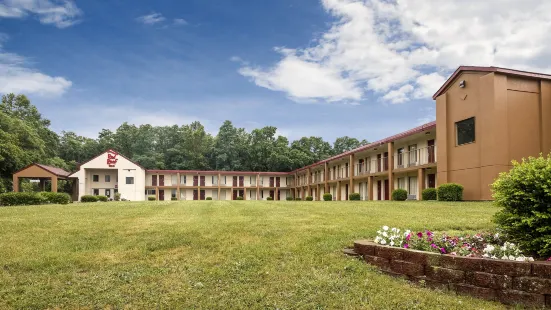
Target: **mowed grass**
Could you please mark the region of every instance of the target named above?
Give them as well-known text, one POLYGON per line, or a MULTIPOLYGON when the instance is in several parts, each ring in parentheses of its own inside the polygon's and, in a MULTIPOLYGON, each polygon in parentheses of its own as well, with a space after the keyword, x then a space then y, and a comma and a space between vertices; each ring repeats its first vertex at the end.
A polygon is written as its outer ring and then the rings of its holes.
POLYGON ((344 256, 341 251, 358 239, 371 238, 382 225, 441 231, 476 231, 492 229, 491 217, 498 210, 490 203, 388 202, 341 202, 199 201, 195 202, 123 202, 0 208, 0 308, 48 308, 231 309, 237 308, 266 309, 486 309, 502 308, 499 304, 430 290, 385 275, 358 259, 344 256))

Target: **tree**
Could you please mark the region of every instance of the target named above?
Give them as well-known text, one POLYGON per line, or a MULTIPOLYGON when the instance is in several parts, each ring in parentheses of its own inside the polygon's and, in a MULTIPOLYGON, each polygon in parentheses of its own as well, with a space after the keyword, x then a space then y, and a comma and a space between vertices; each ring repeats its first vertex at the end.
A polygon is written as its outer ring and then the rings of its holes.
POLYGON ((348 136, 344 136, 344 137, 337 138, 333 145, 333 155, 337 155, 345 152, 350 151, 364 145, 368 144, 369 143, 365 140, 359 141, 358 139, 349 137, 348 136))

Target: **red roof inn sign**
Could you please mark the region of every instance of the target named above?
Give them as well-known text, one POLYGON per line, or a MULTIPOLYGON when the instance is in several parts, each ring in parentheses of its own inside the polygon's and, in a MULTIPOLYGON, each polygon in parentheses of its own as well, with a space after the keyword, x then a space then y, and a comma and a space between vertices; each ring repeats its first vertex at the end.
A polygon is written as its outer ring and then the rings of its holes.
POLYGON ((115 152, 110 150, 107 154, 107 165, 110 167, 115 167, 116 163, 117 163, 118 159, 116 158, 118 154, 115 152))

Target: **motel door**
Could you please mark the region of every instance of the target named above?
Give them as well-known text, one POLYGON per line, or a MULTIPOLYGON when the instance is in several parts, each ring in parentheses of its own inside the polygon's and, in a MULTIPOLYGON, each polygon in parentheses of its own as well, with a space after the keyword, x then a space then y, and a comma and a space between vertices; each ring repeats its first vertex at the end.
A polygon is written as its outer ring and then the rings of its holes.
POLYGON ((157 175, 152 175, 152 186, 157 186, 157 175))
POLYGON ((205 200, 205 190, 200 190, 200 200, 205 200))
POLYGON ((434 163, 435 161, 435 152, 434 148, 435 140, 429 140, 427 141, 428 145, 428 162, 430 163, 434 163))
POLYGON ((200 176, 200 186, 205 186, 205 176, 200 176))
POLYGON ((233 176, 233 183, 232 183, 234 187, 237 187, 238 185, 237 176, 233 176))
POLYGON ((377 154, 377 172, 381 172, 382 171, 381 167, 382 169, 381 164, 381 154, 377 154))
POLYGON ((390 180, 386 179, 384 184, 385 190, 384 188, 385 192, 385 200, 390 200, 389 185, 389 181, 390 180))
POLYGON ((388 152, 385 152, 384 154, 384 158, 382 159, 383 161, 384 171, 387 171, 389 169, 388 165, 388 161, 389 157, 388 156, 388 152))
POLYGON ((276 177, 276 187, 280 187, 280 177, 276 177))
POLYGON ((164 186, 164 175, 159 175, 159 186, 164 186))
POLYGON ((274 191, 272 190, 270 190, 269 195, 270 197, 275 198, 274 191))
POLYGON ((436 177, 435 179, 436 175, 434 174, 429 174, 427 175, 428 183, 428 188, 435 188, 436 186, 436 177))
POLYGON ((239 179, 239 186, 242 187, 244 186, 244 176, 240 176, 239 179))
POLYGON ((346 184, 345 187, 345 200, 348 200, 349 198, 349 184, 346 184))
POLYGON ((166 191, 162 190, 159 190, 159 201, 164 201, 164 192, 166 191))
POLYGON ((193 176, 193 186, 198 186, 198 176, 193 176))
POLYGON ((274 187, 274 177, 270 177, 269 181, 269 185, 270 187, 274 187))
POLYGON ((193 190, 193 200, 198 200, 198 190, 193 190))
POLYGON ((377 200, 382 200, 382 189, 381 182, 379 179, 377 182, 377 200))
POLYGON ((278 188, 278 190, 276 190, 277 194, 277 200, 281 200, 281 192, 278 188))

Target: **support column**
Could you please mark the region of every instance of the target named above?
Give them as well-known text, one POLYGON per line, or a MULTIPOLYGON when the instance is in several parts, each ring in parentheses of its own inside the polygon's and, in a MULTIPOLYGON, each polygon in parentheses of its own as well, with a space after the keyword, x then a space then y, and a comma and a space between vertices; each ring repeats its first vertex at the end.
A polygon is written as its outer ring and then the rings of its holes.
POLYGON ((324 167, 324 192, 326 193, 330 192, 329 189, 328 178, 329 174, 328 169, 328 164, 329 163, 325 162, 324 167))
POLYGON ((58 191, 58 178, 55 176, 54 175, 51 179, 51 192, 57 193, 58 191))
POLYGON ((373 184, 374 178, 373 176, 369 176, 368 179, 368 200, 374 200, 373 193, 373 184))
POLYGON ((339 181, 341 180, 337 181, 337 201, 341 201, 341 181, 339 181))
POLYGON ((309 167, 307 170, 306 180, 307 186, 307 195, 305 196, 310 196, 311 194, 311 187, 310 185, 312 180, 311 179, 311 170, 309 167))
POLYGON ((351 154, 349 157, 349 194, 354 193, 355 193, 354 184, 354 178, 353 180, 354 174, 354 154, 351 154))
POLYGON ((388 159, 387 157, 388 165, 388 170, 389 188, 389 192, 388 194, 390 198, 391 199, 394 188, 393 172, 394 168, 394 151, 393 142, 389 142, 388 145, 388 159))
POLYGON ((417 185, 418 191, 417 196, 417 200, 422 200, 422 192, 425 188, 425 169, 423 168, 419 168, 418 171, 418 179, 417 177, 418 183, 418 187, 417 185))
POLYGON ((180 174, 181 173, 177 172, 177 200, 180 200, 181 195, 180 192, 180 174))
POLYGON ((13 177, 13 185, 12 183, 13 191, 15 192, 19 192, 19 177, 14 174, 13 177))
POLYGON ((316 200, 319 201, 320 201, 321 196, 320 193, 320 186, 321 185, 317 184, 316 189, 316 200))
POLYGON ((216 200, 221 200, 221 175, 222 174, 218 173, 218 184, 217 188, 218 192, 218 199, 216 200))
POLYGON ((260 174, 257 174, 256 177, 256 200, 260 200, 260 174))

